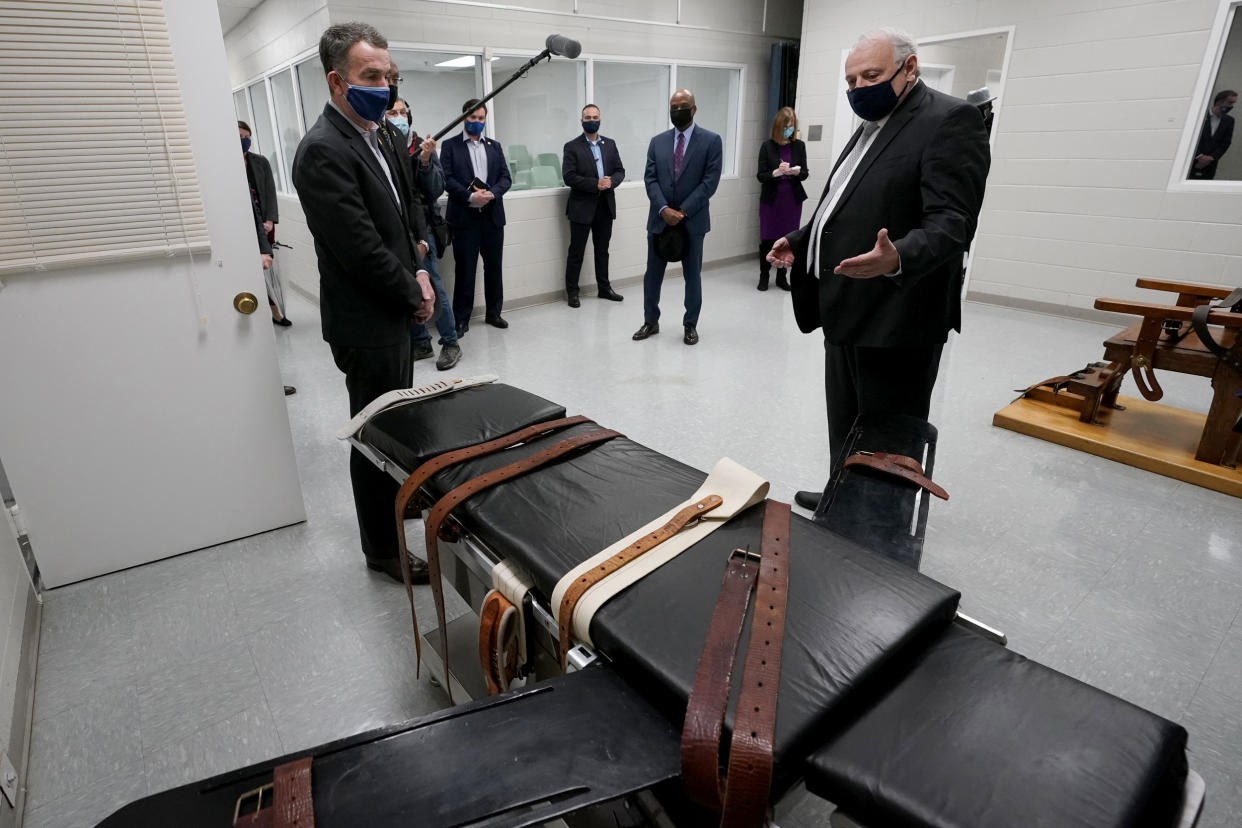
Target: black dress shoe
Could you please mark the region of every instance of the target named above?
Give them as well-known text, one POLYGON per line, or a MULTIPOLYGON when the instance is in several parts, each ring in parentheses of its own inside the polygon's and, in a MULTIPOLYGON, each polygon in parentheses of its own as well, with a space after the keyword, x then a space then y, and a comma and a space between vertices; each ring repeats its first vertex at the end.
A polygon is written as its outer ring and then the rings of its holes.
POLYGON ((794 498, 796 504, 801 507, 813 511, 816 509, 822 496, 822 492, 812 491, 797 491, 794 498))
POLYGON ((279 320, 273 320, 274 324, 279 326, 286 327, 292 326, 293 323, 286 317, 279 320))
POLYGON ((505 329, 509 327, 509 325, 499 314, 494 316, 489 316, 485 317, 485 323, 494 327, 501 329, 505 329))
POLYGON ((699 341, 699 336, 695 327, 693 326, 685 326, 685 332, 683 342, 687 345, 696 345, 699 341))
POLYGON ((768 277, 765 275, 760 277, 757 287, 757 291, 767 291, 769 288, 769 282, 768 277))
MULTIPOLYGON (((398 556, 387 558, 366 557, 366 564, 367 568, 387 575, 399 583, 404 583, 403 577, 398 556)), ((429 570, 427 564, 411 555, 409 558, 411 574, 411 583, 416 585, 429 583, 429 570)))
POLYGON ((659 333, 659 327, 658 323, 645 323, 633 334, 632 339, 636 341, 644 340, 649 337, 659 333))
POLYGON ((456 326, 456 334, 459 339, 467 333, 469 329, 469 321, 465 322, 459 323, 456 326))
POLYGON ((575 292, 569 292, 567 296, 567 302, 569 307, 574 308, 579 308, 581 304, 578 292, 574 291, 575 292))
POLYGON ((785 271, 782 269, 777 271, 776 282, 776 286, 781 289, 787 291, 791 291, 791 286, 787 279, 785 271))
POLYGON ((610 288, 605 288, 598 291, 597 296, 601 299, 618 302, 623 301, 624 297, 620 294, 610 288))
POLYGON ((296 393, 296 388, 292 386, 287 386, 283 386, 284 396, 290 396, 296 393))

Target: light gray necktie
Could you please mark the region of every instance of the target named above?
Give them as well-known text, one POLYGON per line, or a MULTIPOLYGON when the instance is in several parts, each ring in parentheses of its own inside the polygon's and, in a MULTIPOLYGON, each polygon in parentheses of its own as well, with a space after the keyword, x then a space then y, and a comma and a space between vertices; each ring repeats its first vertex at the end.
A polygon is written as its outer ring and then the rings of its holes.
POLYGON ((830 183, 828 192, 818 208, 811 226, 812 232, 810 248, 811 254, 808 258, 807 273, 815 275, 815 266, 819 259, 819 249, 824 225, 828 217, 829 209, 838 193, 850 179, 853 171, 868 145, 871 138, 881 125, 876 122, 868 121, 863 123, 862 132, 850 153, 844 160, 833 175, 830 183))

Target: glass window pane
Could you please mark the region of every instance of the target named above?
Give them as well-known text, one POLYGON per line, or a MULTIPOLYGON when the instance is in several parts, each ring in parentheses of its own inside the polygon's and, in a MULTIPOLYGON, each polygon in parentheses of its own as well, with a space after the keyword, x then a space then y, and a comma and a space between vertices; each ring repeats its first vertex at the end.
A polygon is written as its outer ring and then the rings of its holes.
MULTIPOLYGON (((296 110, 292 69, 281 72, 271 77, 271 85, 278 132, 283 159, 285 178, 286 182, 292 182, 291 165, 302 134, 296 110)), ((289 192, 292 187, 285 187, 289 192)))
POLYGON ((399 86, 399 95, 406 101, 411 113, 412 128, 421 136, 433 135, 461 114, 461 107, 469 98, 482 98, 482 79, 481 58, 477 55, 464 55, 459 53, 427 52, 395 49, 390 51, 390 55, 398 67, 402 80, 399 86))
POLYGON ((1193 180, 1220 180, 1233 181, 1242 180, 1242 150, 1230 150, 1235 118, 1225 107, 1237 109, 1238 91, 1242 89, 1242 16, 1234 7, 1233 19, 1213 84, 1209 89, 1204 112, 1193 116, 1198 123, 1193 151, 1187 167, 1187 177, 1193 180))
POLYGON ((688 90, 694 95, 697 109, 694 122, 721 135, 723 143, 723 175, 736 174, 736 126, 740 89, 740 70, 678 65, 677 87, 688 90))
POLYGON ((252 120, 246 93, 244 89, 240 89, 233 93, 235 112, 236 119, 245 122, 249 124, 252 120))
POLYGON ((283 182, 283 172, 278 162, 278 158, 275 148, 275 132, 271 119, 266 88, 263 80, 252 84, 249 88, 252 111, 251 125, 254 130, 252 137, 253 141, 251 151, 260 153, 268 160, 272 168, 278 188, 288 191, 283 182))
POLYGON ((596 61, 594 65, 594 85, 593 100, 601 109, 601 132, 614 139, 620 152, 628 181, 643 181, 648 145, 652 136, 671 128, 668 116, 671 68, 667 65, 619 63, 596 61))
MULTIPOLYGON (((514 178, 514 189, 562 187, 561 164, 564 143, 581 133, 581 109, 585 104, 585 62, 554 59, 535 67, 491 102, 496 128, 496 137, 505 149, 506 156, 517 169, 514 178)), ((529 59, 520 57, 500 57, 492 63, 493 88, 501 85, 529 59)))
POLYGON ((313 57, 297 65, 297 79, 300 92, 303 111, 304 127, 308 131, 321 114, 330 96, 325 74, 318 57, 313 57))

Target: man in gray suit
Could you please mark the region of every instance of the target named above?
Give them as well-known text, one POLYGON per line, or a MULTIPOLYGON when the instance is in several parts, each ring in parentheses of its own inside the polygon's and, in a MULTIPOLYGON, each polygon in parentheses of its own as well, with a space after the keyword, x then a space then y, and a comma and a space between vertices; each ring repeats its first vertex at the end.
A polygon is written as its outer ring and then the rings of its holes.
POLYGON ((697 109, 692 92, 680 89, 670 99, 670 119, 675 127, 654 137, 649 144, 644 180, 650 203, 648 226, 648 259, 644 282, 644 323, 631 338, 642 340, 659 333, 659 299, 667 261, 658 253, 657 236, 681 224, 687 234, 682 261, 685 283, 684 344, 693 345, 699 341, 697 326, 702 302, 701 273, 704 237, 710 229, 709 200, 718 187, 723 163, 723 145, 719 135, 693 123, 697 109))

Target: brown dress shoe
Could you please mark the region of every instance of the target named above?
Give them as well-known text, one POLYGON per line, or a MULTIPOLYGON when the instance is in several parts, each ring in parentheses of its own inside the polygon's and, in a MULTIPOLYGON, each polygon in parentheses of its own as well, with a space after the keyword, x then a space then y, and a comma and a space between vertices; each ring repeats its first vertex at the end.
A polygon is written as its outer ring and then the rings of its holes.
MULTIPOLYGON (((387 558, 366 557, 366 564, 367 568, 387 575, 399 583, 404 583, 399 558, 395 556, 387 558)), ((412 585, 429 584, 429 570, 427 564, 423 561, 411 555, 409 557, 412 585)))

